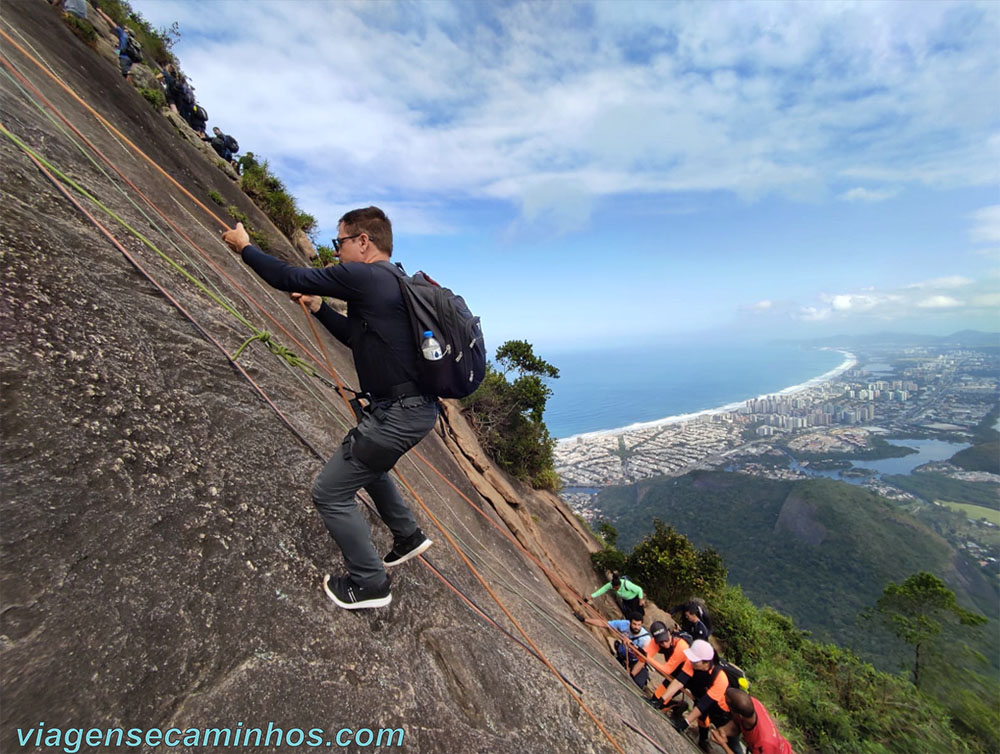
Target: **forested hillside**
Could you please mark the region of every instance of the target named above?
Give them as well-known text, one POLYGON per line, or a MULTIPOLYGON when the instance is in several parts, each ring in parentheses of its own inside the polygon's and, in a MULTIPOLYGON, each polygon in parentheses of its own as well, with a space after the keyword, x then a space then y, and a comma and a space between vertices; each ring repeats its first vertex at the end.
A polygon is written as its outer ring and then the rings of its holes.
POLYGON ((989 615, 996 608, 996 591, 974 563, 919 521, 882 498, 862 488, 831 480, 780 481, 720 472, 702 472, 681 477, 647 481, 634 485, 606 489, 600 496, 600 508, 618 531, 620 545, 629 549, 651 530, 654 516, 675 527, 699 547, 710 547, 722 554, 732 583, 739 584, 749 598, 760 605, 769 605, 789 615, 819 638, 853 647, 883 667, 892 667, 881 646, 883 635, 858 621, 858 614, 873 604, 888 581, 899 581, 922 569, 937 573, 959 596, 960 601, 989 615))

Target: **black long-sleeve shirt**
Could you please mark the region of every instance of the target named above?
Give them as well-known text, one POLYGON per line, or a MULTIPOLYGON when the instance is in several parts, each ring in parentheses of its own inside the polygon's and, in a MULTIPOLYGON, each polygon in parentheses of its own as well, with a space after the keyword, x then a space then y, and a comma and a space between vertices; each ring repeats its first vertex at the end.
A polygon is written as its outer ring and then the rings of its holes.
POLYGON ((352 350, 361 390, 378 398, 388 397, 393 386, 417 380, 419 355, 409 317, 396 274, 390 268, 391 262, 361 263, 346 263, 324 268, 297 267, 286 263, 251 245, 242 250, 242 259, 263 279, 273 287, 283 291, 334 297, 348 302, 348 313, 346 318, 324 303, 314 315, 334 336, 352 350))

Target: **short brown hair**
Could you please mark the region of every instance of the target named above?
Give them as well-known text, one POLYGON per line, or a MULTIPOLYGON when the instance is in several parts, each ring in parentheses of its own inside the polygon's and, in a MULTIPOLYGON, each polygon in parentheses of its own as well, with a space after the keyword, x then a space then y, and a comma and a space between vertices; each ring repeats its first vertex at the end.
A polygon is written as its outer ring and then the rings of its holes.
POLYGON ((367 234, 372 243, 381 251, 391 256, 393 246, 391 221, 380 208, 373 206, 348 211, 338 222, 343 224, 344 231, 347 235, 351 235, 363 233, 367 234))

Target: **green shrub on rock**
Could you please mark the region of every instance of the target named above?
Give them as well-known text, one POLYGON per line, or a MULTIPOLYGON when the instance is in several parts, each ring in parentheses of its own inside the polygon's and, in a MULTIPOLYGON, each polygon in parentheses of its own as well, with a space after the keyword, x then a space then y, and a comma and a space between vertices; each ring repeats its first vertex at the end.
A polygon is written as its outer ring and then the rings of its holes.
POLYGON ((166 108, 167 104, 165 95, 162 89, 158 87, 152 87, 148 88, 143 88, 138 91, 155 109, 160 110, 166 108))
POLYGON ((530 343, 515 340, 504 343, 496 352, 496 361, 502 371, 489 364, 483 382, 477 391, 463 401, 463 407, 485 451, 501 468, 538 489, 558 489, 559 480, 553 466, 553 450, 555 442, 549 434, 542 417, 551 390, 543 381, 543 377, 558 378, 558 369, 535 355, 530 343), (517 374, 513 381, 506 379, 509 373, 517 374))
POLYGON ((63 19, 66 24, 74 34, 90 47, 96 50, 98 35, 92 24, 88 21, 69 13, 63 13, 63 19))

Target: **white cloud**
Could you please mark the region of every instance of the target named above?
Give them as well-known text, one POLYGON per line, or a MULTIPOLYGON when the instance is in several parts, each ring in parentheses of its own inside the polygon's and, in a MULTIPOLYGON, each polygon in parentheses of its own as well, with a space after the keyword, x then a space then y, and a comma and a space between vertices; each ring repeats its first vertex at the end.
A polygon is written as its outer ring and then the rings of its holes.
POLYGON ((838 198, 845 201, 875 203, 887 200, 897 195, 899 192, 893 189, 873 190, 860 187, 856 187, 841 194, 838 198))
POLYGON ((872 289, 866 289, 865 293, 826 295, 820 297, 827 302, 832 310, 838 312, 861 312, 868 311, 888 302, 895 300, 895 297, 883 294, 868 293, 872 289))
POLYGON ((774 305, 771 300, 762 300, 753 304, 749 307, 751 310, 760 311, 767 311, 772 309, 774 305))
POLYGON ((972 279, 962 276, 956 275, 910 284, 904 287, 907 289, 948 289, 962 287, 970 285, 974 283, 972 279))
POLYGON ((998 321, 1000 321, 1000 292, 992 292, 990 293, 985 293, 975 296, 971 300, 971 304, 978 307, 997 308, 998 321))
POLYGON ((974 223, 970 233, 973 240, 980 242, 1000 242, 1000 203, 980 209, 970 215, 974 223))
POLYGON ((954 275, 903 285, 897 288, 880 290, 870 286, 856 292, 819 295, 817 303, 800 303, 796 309, 789 309, 791 318, 807 322, 832 321, 878 321, 885 323, 929 316, 950 316, 958 310, 987 321, 992 317, 1000 324, 1000 292, 993 277, 988 274, 979 280, 959 275, 954 275))
POLYGON ((916 305, 921 308, 929 308, 933 309, 952 308, 959 307, 964 304, 951 296, 939 295, 935 295, 919 301, 916 305))
MULTIPOLYGON (((986 186, 997 181, 995 108, 989 93, 1000 89, 994 51, 1000 5, 926 3, 798 4, 748 3, 701 6, 666 3, 378 3, 213 2, 210 14, 198 3, 134 0, 156 26, 178 19, 183 35, 177 51, 213 119, 247 148, 270 158, 282 175, 295 171, 294 191, 320 184, 333 205, 402 196, 434 212, 441 198, 501 199, 532 217, 550 214, 563 229, 583 226, 596 196, 727 190, 749 200, 772 193, 811 200, 829 191, 850 202, 883 201, 907 185, 986 186), (893 184, 894 188, 843 187, 845 180, 893 184)), ((979 221, 988 239, 997 236, 995 216, 979 221)))
POLYGON ((807 322, 814 322, 823 321, 829 319, 832 313, 831 308, 822 308, 808 306, 800 308, 797 318, 807 322))

